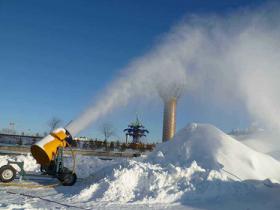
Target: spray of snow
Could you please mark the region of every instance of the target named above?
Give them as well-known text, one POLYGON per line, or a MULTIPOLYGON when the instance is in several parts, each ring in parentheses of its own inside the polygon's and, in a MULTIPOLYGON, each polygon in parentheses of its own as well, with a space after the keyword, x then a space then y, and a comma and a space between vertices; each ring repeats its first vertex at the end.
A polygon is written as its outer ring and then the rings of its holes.
POLYGON ((240 103, 247 107, 252 120, 260 122, 270 127, 280 130, 280 98, 278 93, 280 82, 280 44, 279 40, 280 34, 280 10, 278 4, 269 4, 256 9, 247 9, 223 16, 201 17, 196 16, 188 17, 172 29, 152 51, 130 63, 119 78, 114 81, 100 96, 98 100, 67 127, 70 132, 75 135, 92 123, 118 107, 127 105, 128 101, 140 96, 153 99, 158 98, 158 91, 167 93, 171 86, 177 85, 186 87, 189 96, 202 98, 206 101, 211 101, 219 106, 234 106, 234 104, 240 103))

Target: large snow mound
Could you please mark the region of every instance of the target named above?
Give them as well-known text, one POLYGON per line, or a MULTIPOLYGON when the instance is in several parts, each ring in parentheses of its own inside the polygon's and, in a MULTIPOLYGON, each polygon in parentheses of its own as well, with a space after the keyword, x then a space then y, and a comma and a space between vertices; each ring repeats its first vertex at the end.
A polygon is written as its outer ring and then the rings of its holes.
POLYGON ((188 166, 191 162, 195 160, 199 166, 205 169, 225 170, 233 174, 243 180, 246 179, 258 179, 260 180, 270 178, 280 180, 280 163, 270 156, 256 151, 218 129, 212 125, 206 124, 200 124, 192 123, 178 132, 175 136, 173 140, 160 145, 156 149, 150 156, 149 159, 162 164, 167 164, 171 163, 178 166, 188 166))
POLYGON ((246 182, 241 182, 242 180, 251 179, 262 180, 269 178, 280 180, 280 163, 276 160, 269 156, 255 151, 248 147, 211 125, 193 123, 178 132, 173 140, 162 144, 158 145, 155 151, 146 158, 123 161, 115 165, 108 166, 96 172, 94 176, 90 180, 90 185, 69 200, 80 200, 84 202, 118 202, 125 203, 129 202, 144 203, 192 202, 198 199, 214 199, 227 195, 242 196, 253 191, 254 187, 246 182))

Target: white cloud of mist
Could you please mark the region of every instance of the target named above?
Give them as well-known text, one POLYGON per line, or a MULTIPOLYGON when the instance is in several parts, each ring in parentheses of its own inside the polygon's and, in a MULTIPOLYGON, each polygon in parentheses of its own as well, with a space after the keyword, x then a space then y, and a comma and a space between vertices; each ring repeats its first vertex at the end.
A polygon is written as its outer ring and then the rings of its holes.
POLYGON ((278 92, 280 88, 280 10, 279 4, 268 4, 260 8, 246 9, 224 16, 197 16, 189 17, 171 30, 159 44, 149 53, 131 62, 120 77, 113 82, 100 96, 98 100, 67 127, 70 132, 75 135, 110 112, 128 104, 132 100, 138 97, 143 97, 148 100, 158 98, 158 88, 165 93, 171 85, 184 86, 186 91, 194 97, 206 97, 218 104, 227 105, 239 101, 245 105, 252 119, 274 128, 280 130, 280 96, 278 92))

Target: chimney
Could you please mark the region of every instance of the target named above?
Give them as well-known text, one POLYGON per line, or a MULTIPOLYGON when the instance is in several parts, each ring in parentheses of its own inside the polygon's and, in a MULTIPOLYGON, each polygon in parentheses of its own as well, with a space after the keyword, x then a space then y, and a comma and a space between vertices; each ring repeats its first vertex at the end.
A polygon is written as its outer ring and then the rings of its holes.
POLYGON ((170 97, 165 99, 164 100, 164 107, 163 126, 163 130, 162 141, 164 142, 172 139, 176 131, 176 113, 177 97, 170 97))

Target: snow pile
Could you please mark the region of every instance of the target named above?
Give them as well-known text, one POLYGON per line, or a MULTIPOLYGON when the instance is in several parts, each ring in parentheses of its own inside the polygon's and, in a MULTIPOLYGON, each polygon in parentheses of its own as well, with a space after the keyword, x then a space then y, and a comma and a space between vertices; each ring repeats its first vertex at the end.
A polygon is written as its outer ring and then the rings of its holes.
POLYGON ((222 169, 234 174, 242 179, 256 179, 260 180, 270 178, 280 180, 280 163, 272 157, 256 151, 245 145, 211 125, 205 124, 198 124, 192 123, 185 128, 178 132, 174 138, 174 141, 170 141, 160 145, 156 149, 150 156, 150 160, 164 164, 168 164, 170 163, 181 167, 188 166, 194 159, 198 164, 198 165, 206 169, 213 169, 218 170, 222 169))
POLYGON ((112 168, 108 168, 103 171, 103 175, 106 174, 105 178, 100 179, 100 176, 91 180, 92 184, 70 199, 70 200, 74 201, 78 200, 82 202, 127 203, 150 204, 155 203, 169 203, 191 201, 199 199, 210 199, 219 197, 222 195, 235 194, 240 195, 252 191, 252 186, 238 182, 233 182, 224 175, 216 171, 207 171, 199 166, 198 166, 195 160, 189 167, 183 168, 170 165, 166 167, 156 164, 152 164, 148 162, 144 162, 133 160, 129 160, 121 163, 118 167, 112 168))
POLYGON ((181 130, 175 137, 173 141, 167 142, 157 146, 156 150, 149 155, 146 159, 138 159, 123 161, 116 165, 107 166, 96 172, 94 176, 88 181, 92 183, 78 194, 71 198, 71 200, 80 200, 84 202, 110 202, 125 203, 129 202, 140 203, 164 203, 193 201, 199 199, 211 199, 227 195, 241 196, 254 190, 254 186, 238 180, 251 179, 256 179, 261 180, 271 178, 280 181, 280 163, 271 157, 255 151, 232 138, 213 126, 200 124, 192 124, 181 130))
POLYGON ((154 165, 149 163, 140 162, 132 160, 128 160, 112 170, 108 173, 106 178, 100 180, 98 183, 94 183, 99 180, 93 180, 93 184, 89 187, 81 191, 79 195, 78 195, 73 198, 83 201, 88 201, 93 200, 105 202, 109 201, 126 203, 127 202, 135 202, 140 201, 144 202, 150 201, 154 202, 167 203, 177 200, 184 192, 193 190, 196 182, 200 182, 200 174, 206 171, 201 168, 194 162, 189 168, 183 169, 174 167, 164 168, 158 165, 154 165))

